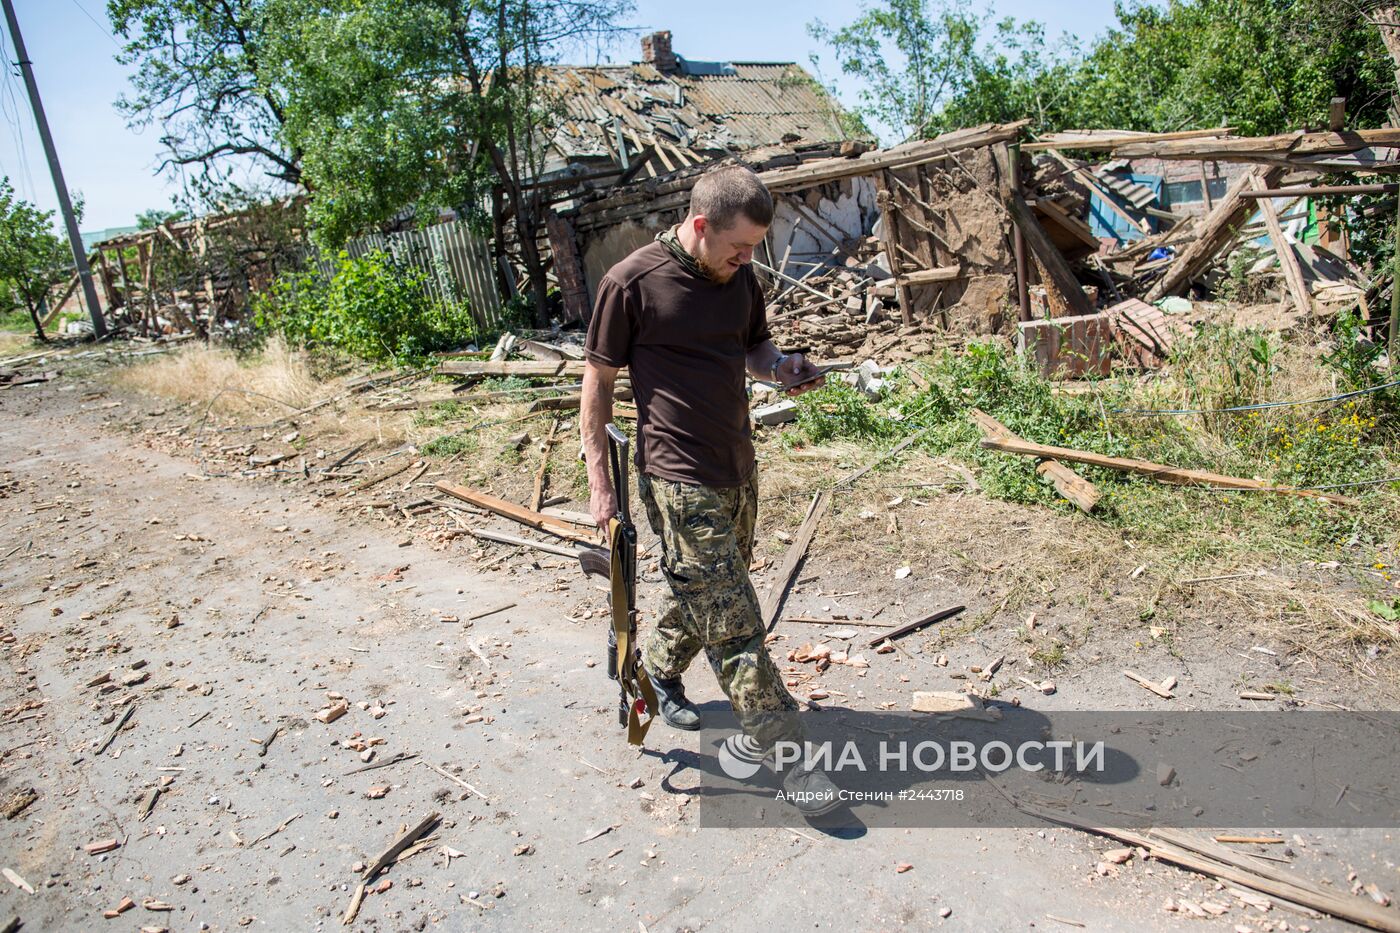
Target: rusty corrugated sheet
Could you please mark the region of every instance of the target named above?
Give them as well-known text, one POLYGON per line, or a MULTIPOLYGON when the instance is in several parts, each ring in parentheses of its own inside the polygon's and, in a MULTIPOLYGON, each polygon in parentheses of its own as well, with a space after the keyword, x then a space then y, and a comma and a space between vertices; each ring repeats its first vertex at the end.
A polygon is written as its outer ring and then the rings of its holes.
POLYGON ((716 150, 741 151, 784 142, 814 143, 835 141, 843 137, 831 102, 800 66, 790 63, 696 64, 692 73, 664 74, 648 63, 623 66, 563 67, 550 71, 564 117, 553 145, 563 157, 601 154, 611 149, 612 124, 615 119, 639 138, 675 140, 679 148, 700 160, 711 158, 716 150))

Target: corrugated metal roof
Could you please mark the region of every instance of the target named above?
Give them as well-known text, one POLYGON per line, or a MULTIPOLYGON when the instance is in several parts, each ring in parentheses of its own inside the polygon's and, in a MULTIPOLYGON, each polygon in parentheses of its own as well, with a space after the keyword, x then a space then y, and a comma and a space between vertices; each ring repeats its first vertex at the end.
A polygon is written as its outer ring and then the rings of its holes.
POLYGON ((699 63, 680 60, 680 73, 664 74, 648 63, 586 67, 565 65, 551 70, 564 114, 551 143, 562 158, 609 155, 613 147, 614 119, 649 145, 658 140, 706 159, 717 150, 740 152, 770 145, 836 142, 844 138, 834 103, 808 74, 796 63, 699 63))

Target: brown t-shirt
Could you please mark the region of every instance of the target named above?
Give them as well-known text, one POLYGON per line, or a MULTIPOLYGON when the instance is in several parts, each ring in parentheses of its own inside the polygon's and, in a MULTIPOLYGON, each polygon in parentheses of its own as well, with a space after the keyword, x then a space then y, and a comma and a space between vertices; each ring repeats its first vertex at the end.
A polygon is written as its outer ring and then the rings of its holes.
POLYGON ((611 268, 601 281, 585 347, 587 359, 613 368, 628 367, 639 414, 636 462, 642 472, 665 480, 718 487, 738 487, 748 479, 755 465, 745 390, 745 355, 770 337, 761 288, 747 265, 722 285, 687 271, 665 246, 655 241, 639 249, 611 268))

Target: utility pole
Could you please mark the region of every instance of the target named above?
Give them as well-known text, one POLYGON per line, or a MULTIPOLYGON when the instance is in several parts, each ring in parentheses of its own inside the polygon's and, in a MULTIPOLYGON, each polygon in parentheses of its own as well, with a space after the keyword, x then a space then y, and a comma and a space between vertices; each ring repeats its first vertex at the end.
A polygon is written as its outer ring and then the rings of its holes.
POLYGON ((103 319, 94 283, 66 185, 28 57, 11 0, 0 0, 25 84, 66 227, 72 252, 96 338, 100 339, 106 336, 107 328, 103 319))

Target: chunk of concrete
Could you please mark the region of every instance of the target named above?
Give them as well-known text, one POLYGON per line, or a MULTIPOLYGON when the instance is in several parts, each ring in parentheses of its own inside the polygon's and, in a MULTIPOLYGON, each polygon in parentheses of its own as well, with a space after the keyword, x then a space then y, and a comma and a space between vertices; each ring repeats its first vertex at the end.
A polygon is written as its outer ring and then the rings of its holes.
POLYGON ((756 423, 768 426, 774 426, 793 421, 797 419, 797 405, 793 400, 785 399, 753 410, 752 417, 756 423))

